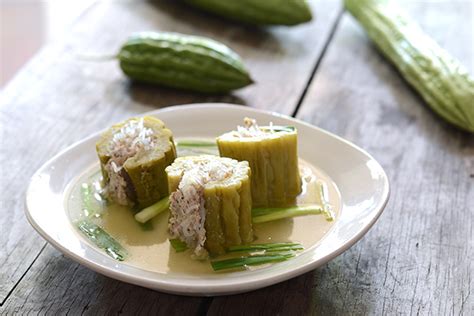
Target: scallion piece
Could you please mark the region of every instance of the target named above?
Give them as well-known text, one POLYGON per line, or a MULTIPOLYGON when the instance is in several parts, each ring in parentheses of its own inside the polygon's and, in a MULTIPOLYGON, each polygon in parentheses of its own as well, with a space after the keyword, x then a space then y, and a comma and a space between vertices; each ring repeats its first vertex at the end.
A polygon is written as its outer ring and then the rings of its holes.
POLYGON ((317 182, 320 200, 322 204, 322 211, 325 216, 327 221, 333 221, 335 217, 332 206, 329 202, 328 197, 328 190, 327 186, 324 182, 320 181, 317 182))
POLYGON ((216 142, 199 140, 181 140, 176 142, 176 146, 181 147, 215 147, 217 146, 216 142))
POLYGON ((324 211, 320 205, 301 205, 303 206, 298 206, 283 208, 260 208, 252 209, 252 223, 261 223, 287 218, 306 215, 317 215, 322 213, 324 211))
POLYGON ((295 131, 295 127, 293 126, 284 126, 272 125, 270 126, 265 126, 259 127, 263 130, 268 130, 274 132, 293 132, 295 131))
POLYGON ((169 241, 171 245, 176 252, 182 252, 188 249, 188 248, 185 242, 180 241, 182 240, 176 239, 170 239, 169 241))
POLYGON ((253 244, 232 246, 227 249, 228 252, 243 252, 264 251, 268 252, 283 251, 291 251, 302 250, 305 248, 301 244, 297 243, 291 243, 273 243, 253 244))
POLYGON ((141 228, 144 231, 152 231, 154 229, 153 224, 151 221, 148 221, 144 223, 137 222, 137 223, 141 228))
POLYGON ((252 266, 283 261, 287 260, 295 256, 295 255, 291 253, 285 254, 258 255, 250 256, 245 256, 241 257, 215 261, 211 261, 211 265, 214 271, 217 271, 226 269, 230 269, 243 268, 247 266, 252 266))
POLYGON ((94 190, 93 186, 87 183, 83 183, 81 186, 81 193, 82 205, 84 212, 87 217, 100 217, 102 209, 101 206, 102 201, 99 193, 94 190))
POLYGON ((128 253, 114 238, 110 236, 107 232, 97 225, 91 222, 87 221, 82 221, 77 224, 77 226, 82 233, 98 247, 104 250, 110 256, 115 259, 119 261, 123 261, 127 257, 128 253))
POLYGON ((146 208, 145 208, 134 215, 136 221, 140 222, 141 223, 145 223, 151 219, 169 208, 169 197, 166 197, 152 205, 146 208))

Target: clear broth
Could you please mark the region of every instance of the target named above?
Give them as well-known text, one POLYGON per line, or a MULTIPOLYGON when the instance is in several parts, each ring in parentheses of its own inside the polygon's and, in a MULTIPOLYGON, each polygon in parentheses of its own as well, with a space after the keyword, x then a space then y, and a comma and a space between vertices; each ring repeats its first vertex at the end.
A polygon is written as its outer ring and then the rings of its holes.
MULTIPOLYGON (((215 274, 207 260, 199 261, 191 259, 190 251, 176 253, 170 245, 167 227, 168 212, 164 212, 151 220, 154 229, 148 231, 143 229, 134 219, 132 211, 127 207, 112 204, 103 208, 101 216, 91 219, 94 223, 100 226, 123 246, 127 250, 128 255, 124 263, 143 269, 160 273, 201 274, 215 274)), ((298 204, 321 204, 315 181, 323 181, 328 186, 328 199, 333 208, 335 221, 327 221, 324 215, 310 215, 279 220, 266 223, 254 224, 255 243, 282 242, 297 242, 302 244, 306 250, 318 244, 329 231, 337 220, 340 210, 341 200, 339 192, 333 181, 322 171, 300 158, 299 162, 303 183, 302 193, 298 198, 298 204)), ((77 179, 72 186, 66 198, 66 203, 72 223, 89 218, 83 209, 81 197, 81 187, 83 183, 98 183, 101 177, 98 164, 93 166, 77 179)), ((185 148, 177 151, 179 156, 198 154, 217 154, 213 148, 185 148)), ((258 269, 265 266, 256 266, 248 269, 258 269)), ((76 232, 83 238, 82 234, 76 232)))

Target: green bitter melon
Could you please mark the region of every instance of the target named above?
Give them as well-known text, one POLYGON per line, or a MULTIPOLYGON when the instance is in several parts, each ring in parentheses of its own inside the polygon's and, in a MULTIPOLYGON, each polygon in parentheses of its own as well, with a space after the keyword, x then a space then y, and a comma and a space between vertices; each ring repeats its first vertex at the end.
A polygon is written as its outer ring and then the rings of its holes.
POLYGON ((396 67, 402 75, 415 89, 435 112, 451 124, 467 131, 474 132, 474 80, 469 74, 465 67, 452 57, 418 27, 414 21, 397 7, 394 2, 383 0, 345 0, 345 7, 361 24, 380 50, 396 67))
POLYGON ((221 93, 247 86, 253 82, 240 57, 228 47, 216 41, 202 37, 173 33, 144 32, 131 36, 121 48, 118 57, 122 71, 129 77, 134 80, 163 85, 170 87, 206 93, 221 93))
POLYGON ((238 21, 250 24, 261 25, 295 25, 307 22, 312 19, 312 14, 306 0, 236 0, 238 1, 231 0, 227 1, 223 0, 184 0, 188 3, 196 7, 232 20, 238 21))
POLYGON ((167 129, 162 121, 154 117, 146 116, 142 118, 133 118, 112 126, 104 133, 96 144, 96 148, 100 161, 103 178, 103 184, 107 195, 109 199, 119 204, 144 208, 154 203, 168 195, 168 186, 165 168, 173 162, 176 157, 176 151, 171 131, 167 129))
POLYGON ((172 237, 177 238, 186 243, 188 248, 192 249, 195 257, 200 258, 206 257, 208 253, 212 255, 224 253, 227 247, 244 243, 249 243, 253 241, 253 237, 251 213, 252 204, 250 188, 250 169, 247 162, 239 162, 233 159, 209 155, 191 156, 177 158, 173 164, 167 168, 170 197, 170 207, 169 230, 172 237))
POLYGON ((264 126, 257 126, 255 120, 245 118, 245 127, 239 126, 237 131, 232 131, 222 135, 217 138, 218 149, 221 156, 233 158, 242 161, 248 161, 252 171, 252 198, 254 207, 279 207, 292 205, 296 204, 296 198, 301 192, 301 181, 298 164, 297 143, 297 130, 292 127, 264 126))

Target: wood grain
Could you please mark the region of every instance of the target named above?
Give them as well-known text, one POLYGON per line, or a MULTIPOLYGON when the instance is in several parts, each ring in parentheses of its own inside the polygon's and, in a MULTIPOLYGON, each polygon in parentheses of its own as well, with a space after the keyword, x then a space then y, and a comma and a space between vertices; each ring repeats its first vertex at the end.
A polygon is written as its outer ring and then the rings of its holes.
MULTIPOLYGON (((174 104, 217 101, 239 103, 273 110, 288 114, 292 112, 302 93, 310 76, 340 9, 340 4, 333 1, 313 1, 312 5, 317 17, 314 22, 293 28, 276 27, 265 29, 256 29, 234 24, 190 10, 185 9, 173 1, 161 1, 141 2, 122 1, 118 2, 100 2, 91 9, 78 21, 64 41, 44 48, 12 81, 2 92, 0 103, 1 167, 1 201, 4 214, 0 219, 0 306, 6 304, 7 297, 11 292, 13 302, 7 302, 9 307, 22 306, 24 297, 18 293, 27 293, 36 280, 52 277, 53 271, 43 266, 52 264, 42 255, 38 257, 45 243, 27 223, 23 213, 25 192, 28 180, 37 168, 59 151, 95 131, 135 114, 174 104), (120 72, 115 62, 95 63, 79 61, 76 54, 114 53, 129 33, 144 30, 172 31, 210 36, 229 45, 243 57, 257 84, 230 95, 212 96, 180 92, 175 90, 130 83, 120 72), (29 281, 15 287, 22 278, 29 281), (26 274, 31 266, 33 271, 26 274)), ((59 288, 68 287, 72 297, 84 295, 83 288, 60 284, 59 288)), ((93 274, 66 260, 57 265, 69 263, 86 278, 91 279, 93 274)), ((57 305, 63 292, 59 291, 49 294, 48 302, 57 305)), ((66 270, 62 280, 67 284, 72 280, 66 270)), ((108 282, 102 283, 102 291, 109 286, 108 282)), ((55 306, 56 310, 61 310, 61 306, 55 306)), ((39 297, 48 293, 38 293, 39 297)))
MULTIPOLYGON (((274 286, 245 294, 214 299, 209 310, 209 315, 245 315, 249 314, 314 315, 474 315, 474 307, 474 182, 474 137, 452 129, 429 110, 371 44, 362 30, 350 16, 345 14, 330 44, 298 113, 297 117, 351 140, 372 154, 386 170, 390 179, 392 191, 389 204, 379 220, 364 238, 344 254, 313 272, 274 286)), ((442 2, 415 1, 404 6, 439 43, 473 70, 473 29, 465 26, 473 21, 473 3, 468 1, 442 2)))
POLYGON ((48 244, 27 275, 22 281, 20 285, 3 307, 8 313, 56 315, 113 315, 117 314, 132 315, 184 315, 197 314, 203 301, 201 298, 183 297, 156 292, 108 278, 100 275, 66 258, 48 244))

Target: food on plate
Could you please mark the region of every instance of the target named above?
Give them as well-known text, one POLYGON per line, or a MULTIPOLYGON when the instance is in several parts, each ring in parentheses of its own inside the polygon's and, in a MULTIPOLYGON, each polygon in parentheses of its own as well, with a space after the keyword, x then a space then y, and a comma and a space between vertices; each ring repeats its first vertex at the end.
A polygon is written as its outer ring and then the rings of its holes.
POLYGON ((172 238, 176 238, 186 243, 187 247, 193 250, 193 254, 199 258, 205 258, 209 253, 213 255, 225 253, 227 247, 244 243, 249 243, 253 241, 251 210, 252 205, 250 187, 251 172, 247 162, 238 162, 237 160, 209 155, 179 157, 166 170, 168 177, 170 200, 169 232, 172 238))
MULTIPOLYGON (((113 126, 103 133, 95 146, 100 160, 100 169, 86 175, 72 188, 71 201, 81 200, 72 204, 76 227, 87 239, 114 259, 127 262, 152 271, 169 271, 181 266, 186 271, 210 272, 233 269, 247 269, 290 259, 322 238, 336 217, 329 195, 328 179, 314 167, 297 156, 297 130, 289 126, 258 126, 256 120, 245 118, 243 127, 215 138, 194 138, 174 140, 172 133, 159 118, 147 116, 140 118, 132 118, 113 126)), ((338 190, 331 186, 332 196, 338 190)))
POLYGON ((167 128, 161 120, 150 116, 146 116, 142 118, 132 118, 111 127, 104 133, 96 144, 97 153, 99 157, 103 179, 103 187, 106 197, 117 204, 143 208, 151 205, 168 195, 168 183, 165 168, 173 162, 176 157, 176 151, 171 131, 167 128))
POLYGON ((297 142, 297 132, 294 127, 284 126, 258 126, 256 120, 245 118, 243 126, 238 126, 236 130, 223 134, 216 139, 220 155, 224 157, 229 157, 241 161, 248 161, 252 172, 251 189, 252 193, 253 207, 275 207, 290 206, 296 204, 296 198, 301 192, 301 180, 298 163, 297 142))

